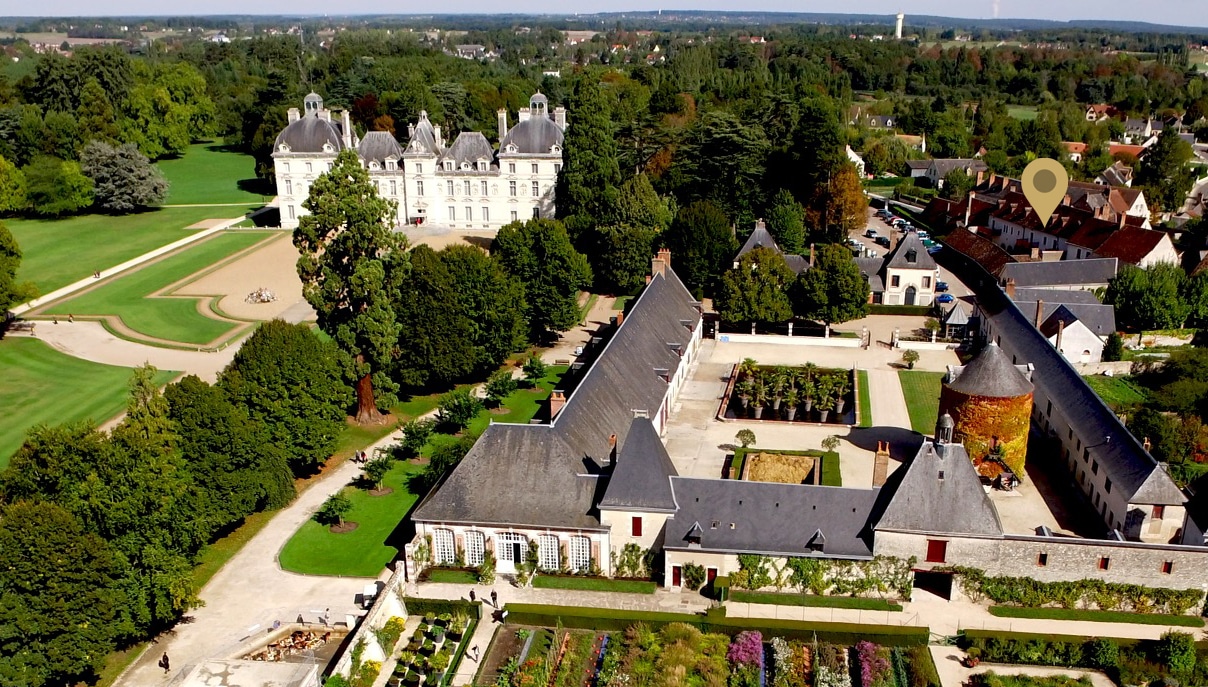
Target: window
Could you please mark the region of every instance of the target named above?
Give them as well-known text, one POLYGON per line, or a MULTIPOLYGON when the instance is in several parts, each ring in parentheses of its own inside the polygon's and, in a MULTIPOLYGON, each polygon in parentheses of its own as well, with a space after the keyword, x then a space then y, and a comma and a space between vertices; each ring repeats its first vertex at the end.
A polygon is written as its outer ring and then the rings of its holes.
POLYGON ((471 181, 467 180, 463 182, 464 195, 471 195, 471 181))
POLYGON ((287 173, 290 171, 290 166, 289 162, 283 162, 283 171, 287 173))
POLYGON ((292 181, 287 179, 285 185, 286 195, 292 195, 292 181))
POLYGON ((534 181, 531 186, 532 186, 532 196, 536 197, 540 195, 539 184, 538 182, 534 181))
POLYGON ((485 223, 490 221, 489 208, 485 206, 481 208, 482 214, 482 219, 485 223))
POLYGON ((288 211, 289 219, 293 220, 294 218, 295 220, 295 207, 292 205, 288 205, 288 211))
POLYGON ((488 182, 484 180, 480 182, 480 195, 484 196, 488 195, 488 182))
POLYGON ((456 218, 455 208, 452 206, 448 206, 448 219, 455 222, 456 218))
POLYGON ((397 182, 394 180, 390 180, 390 195, 393 196, 397 195, 397 182))
POLYGON ((947 541, 943 540, 931 540, 930 538, 927 542, 926 562, 935 563, 944 563, 946 559, 946 551, 947 541))
POLYGON ((447 181, 447 195, 451 196, 455 194, 454 187, 454 182, 450 180, 451 181, 447 181))
POLYGON ((559 543, 556 535, 548 534, 538 536, 538 563, 540 568, 544 570, 553 570, 555 571, 559 569, 559 543))
POLYGON ((538 174, 539 172, 539 166, 536 162, 531 165, 532 174, 538 174))
POLYGON ((517 183, 514 181, 509 181, 509 190, 510 196, 515 197, 517 194, 517 183))
POLYGON ((472 210, 471 206, 465 206, 465 219, 468 221, 472 221, 472 210))
POLYGON ((1152 516, 1154 520, 1159 520, 1163 519, 1164 515, 1164 505, 1154 505, 1152 509, 1152 516))
POLYGON ((469 566, 477 566, 483 563, 485 555, 485 536, 482 532, 474 531, 468 531, 465 535, 465 563, 469 566))
POLYGON ((922 277, 922 288, 931 288, 931 277, 922 277))
POLYGON ((561 164, 557 163, 554 166, 554 170, 555 174, 560 174, 562 166, 561 164))
POLYGON ((533 219, 540 219, 540 208, 535 206, 534 205, 532 215, 533 219))
POLYGON ((452 530, 446 529, 436 529, 433 535, 433 560, 437 565, 454 563, 456 556, 454 541, 454 536, 452 530))
POLYGON ((1173 561, 1166 561, 1161 564, 1160 572, 1167 575, 1172 574, 1173 570, 1173 561))
POLYGON ((417 196, 424 197, 424 186, 423 181, 416 181, 417 191, 417 196))
POLYGON ((892 275, 891 278, 891 287, 895 287, 895 288, 900 286, 900 275, 892 275))
POLYGON ((1105 478, 1105 493, 1111 494, 1112 482, 1110 478, 1105 478))
POLYGON ((509 163, 508 167, 510 168, 508 170, 510 174, 515 174, 516 172, 516 167, 515 163, 509 163))
POLYGON ((386 169, 389 171, 394 171, 395 169, 395 161, 391 160, 387 160, 386 163, 386 169))
POLYGON ((1083 456, 1084 462, 1090 461, 1089 460, 1089 447, 1083 450, 1083 456))
POLYGON ((1073 434, 1072 427, 1068 427, 1068 438, 1072 440, 1073 438, 1073 434))
POLYGON ((945 477, 944 471, 940 470, 942 471, 938 471, 938 475, 937 476, 939 481, 943 481, 945 477))
POLYGON ((1047 566, 1048 561, 1048 557, 1047 553, 1043 552, 1039 554, 1037 560, 1037 567, 1043 567, 1047 566))
POLYGON ((1097 460, 1093 460, 1095 461, 1092 461, 1092 474, 1097 474, 1098 472, 1098 465, 1097 460))
POLYGON ((591 567, 591 543, 589 538, 584 536, 575 536, 570 538, 569 553, 569 562, 570 569, 574 572, 579 572, 587 570, 591 567))
POLYGON ((306 167, 306 172, 309 173, 313 172, 312 164, 311 162, 307 162, 305 163, 306 167))
POLYGON ((1052 407, 1052 403, 1050 399, 1048 402, 1047 400, 1046 416, 1051 416, 1052 407))
POLYGON ((642 537, 642 516, 633 516, 631 524, 631 536, 636 537, 642 537))
POLYGON ((1109 570, 1110 566, 1110 557, 1100 557, 1098 564, 1098 569, 1105 571, 1109 570))
POLYGON ((418 174, 422 174, 423 172, 423 168, 422 163, 415 163, 415 173, 418 174))
POLYGON ((516 211, 511 211, 510 214, 510 221, 514 222, 519 220, 518 219, 518 212, 516 211))

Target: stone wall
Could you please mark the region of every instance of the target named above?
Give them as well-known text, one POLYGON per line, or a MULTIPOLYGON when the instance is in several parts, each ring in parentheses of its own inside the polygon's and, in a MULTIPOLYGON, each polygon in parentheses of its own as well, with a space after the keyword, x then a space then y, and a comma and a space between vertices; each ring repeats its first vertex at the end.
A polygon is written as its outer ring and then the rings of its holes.
POLYGON ((393 573, 379 593, 373 605, 349 638, 344 644, 342 654, 338 655, 332 665, 330 673, 350 677, 352 658, 352 648, 364 641, 365 648, 361 656, 362 661, 374 661, 383 662, 394 647, 381 647, 373 631, 383 627, 392 617, 408 617, 401 590, 406 576, 399 570, 393 573))

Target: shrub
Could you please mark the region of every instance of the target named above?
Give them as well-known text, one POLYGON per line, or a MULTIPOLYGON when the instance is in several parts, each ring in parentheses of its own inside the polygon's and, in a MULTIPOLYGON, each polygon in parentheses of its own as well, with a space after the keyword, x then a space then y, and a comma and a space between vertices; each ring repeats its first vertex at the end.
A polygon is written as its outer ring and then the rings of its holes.
POLYGON ((1196 666, 1196 650, 1193 637, 1190 633, 1178 632, 1168 632, 1163 634, 1157 643, 1155 653, 1159 661, 1163 664, 1173 673, 1177 675, 1189 674, 1196 666))
POLYGON ((342 525, 344 516, 351 510, 352 504, 349 498, 341 492, 329 496, 328 498, 314 515, 314 519, 321 524, 330 525, 342 525))
POLYGON ((491 401, 492 405, 497 406, 501 405, 506 397, 518 389, 519 382, 513 377, 510 369, 503 369, 497 371, 491 375, 485 387, 487 398, 491 401))
POLYGON ((474 395, 468 387, 463 387, 446 393, 441 396, 439 402, 439 417, 441 423, 460 429, 464 428, 483 408, 483 403, 481 399, 474 395))
POLYGON ((684 588, 694 591, 699 590, 704 583, 706 578, 706 572, 703 566, 693 563, 686 563, 682 569, 682 580, 684 588))
POLYGON ((906 349, 903 353, 901 359, 909 369, 913 369, 914 365, 919 359, 919 352, 913 349, 906 349))
POLYGON ((530 382, 535 382, 545 377, 548 372, 548 367, 541 358, 535 355, 530 355, 525 361, 522 368, 525 375, 525 379, 530 382))
POLYGON ((483 562, 477 567, 478 583, 489 587, 495 583, 496 565, 494 555, 490 550, 484 552, 483 562))
POLYGON ((862 641, 857 643, 855 647, 862 687, 880 687, 891 679, 890 664, 884 650, 875 644, 867 641, 862 641))
POLYGON ((740 429, 737 433, 735 438, 744 449, 756 444, 756 435, 751 429, 740 429))
POLYGON ((408 459, 418 456, 428 441, 435 428, 435 422, 430 419, 412 419, 405 424, 403 437, 398 446, 403 458, 408 459))
POLYGON ((928 646, 911 646, 905 653, 909 684, 902 687, 941 687, 940 679, 928 646))
POLYGON ((387 654, 391 653, 402 634, 405 622, 403 618, 395 616, 390 618, 382 627, 375 630, 374 633, 380 645, 387 654))
POLYGON ((1104 670, 1116 669, 1119 663, 1120 648, 1116 643, 1108 639, 1096 638, 1089 641, 1084 653, 1092 667, 1104 670))
POLYGON ((757 631, 743 631, 738 634, 731 643, 727 652, 727 660, 737 667, 748 666, 763 667, 763 645, 762 634, 757 631))

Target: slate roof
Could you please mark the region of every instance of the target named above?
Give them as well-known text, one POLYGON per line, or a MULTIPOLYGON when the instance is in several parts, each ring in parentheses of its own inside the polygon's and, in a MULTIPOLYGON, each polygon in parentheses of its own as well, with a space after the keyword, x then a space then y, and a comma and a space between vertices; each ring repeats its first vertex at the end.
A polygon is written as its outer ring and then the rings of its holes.
POLYGON ((1035 301, 1044 301, 1046 305, 1050 303, 1061 304, 1074 304, 1097 305, 1102 304, 1092 291, 1081 289, 1022 288, 1016 288, 1013 300, 1020 305, 1021 310, 1026 313, 1030 312, 1028 304, 1031 303, 1033 308, 1035 301))
MULTIPOLYGON (((611 454, 610 435, 617 434, 618 446, 625 448, 633 426, 651 425, 647 419, 635 420, 635 410, 646 410, 651 418, 658 413, 669 384, 654 372, 656 368, 676 370, 680 357, 669 344, 678 344, 686 348, 701 317, 693 298, 670 267, 654 276, 550 425, 521 425, 497 423, 489 425, 469 453, 416 510, 413 518, 418 521, 587 529, 602 529, 596 504, 605 496, 606 477, 602 476, 611 454)), ((633 452, 648 453, 650 436, 638 433, 633 452)), ((631 498, 659 497, 656 489, 648 492, 621 488, 616 497, 629 490, 631 498)))
POLYGON ((885 269, 905 269, 936 270, 937 265, 934 259, 927 251, 926 247, 916 233, 911 232, 904 235, 892 252, 887 257, 885 263, 885 269), (909 259, 913 257, 913 262, 909 259))
POLYGON ((985 172, 989 170, 988 166, 984 161, 974 158, 965 159, 954 158, 952 159, 934 159, 930 161, 935 170, 938 177, 942 178, 955 169, 960 169, 970 176, 975 176, 977 172, 985 172))
POLYGON ((969 315, 962 304, 958 301, 950 308, 944 318, 943 324, 948 325, 956 326, 963 325, 967 325, 969 321, 969 315))
POLYGON ((1009 263, 1004 266, 999 274, 1000 279, 1004 284, 1006 279, 1014 279, 1017 287, 1061 286, 1078 286, 1104 284, 1116 276, 1118 263, 1116 258, 1090 259, 1009 263))
POLYGON ((403 148, 391 133, 383 131, 367 132, 360 142, 357 148, 358 154, 365 163, 375 161, 381 164, 388 158, 401 159, 403 155, 403 148))
POLYGON ((965 448, 959 444, 924 441, 911 461, 893 473, 883 490, 891 493, 873 529, 929 533, 961 534, 1002 537, 1003 529, 996 510, 985 491, 965 448))
POLYGON ((324 144, 330 144, 336 152, 343 148, 343 144, 340 124, 320 117, 313 113, 304 116, 289 124, 279 133, 274 143, 274 149, 278 149, 283 144, 289 146, 291 152, 298 153, 319 153, 323 151, 324 144))
POLYGON ((750 236, 746 240, 734 258, 734 262, 738 262, 742 256, 758 247, 769 248, 782 255, 786 263, 793 272, 798 274, 810 268, 809 259, 803 256, 785 253, 777 244, 763 221, 758 221, 750 236))
POLYGON ((600 509, 607 509, 674 512, 676 508, 675 496, 672 490, 671 478, 678 474, 653 424, 645 418, 635 418, 632 422, 624 444, 619 449, 616 462, 599 505, 600 509))
POLYGON ((949 366, 945 386, 964 394, 998 398, 1013 398, 1033 393, 1033 386, 1026 365, 1016 365, 996 343, 992 341, 965 366, 949 366))
POLYGON ((883 263, 883 259, 879 258, 862 258, 858 257, 854 259, 863 275, 868 281, 870 285, 870 289, 872 293, 880 293, 884 292, 884 281, 880 273, 883 263))
POLYGON ((555 122, 546 116, 535 116, 519 123, 508 132, 500 143, 500 155, 549 155, 554 145, 563 146, 564 133, 555 122), (507 153, 506 149, 508 145, 515 145, 518 150, 514 153, 507 153))
POLYGON ((1117 230, 1101 245, 1095 251, 1096 255, 1106 258, 1116 258, 1124 263, 1136 265, 1157 248, 1166 236, 1164 232, 1139 227, 1127 226, 1117 230))
POLYGON ((671 481, 679 509, 666 523, 665 549, 753 553, 793 556, 872 558, 871 533, 867 526, 880 490, 683 477, 673 477, 671 481), (826 540, 822 551, 812 551, 806 547, 819 529, 826 540), (700 528, 700 546, 689 545, 687 535, 698 524, 700 528))
MULTIPOLYGON (((1090 292, 1069 291, 1053 289, 1039 299, 1044 302, 1040 319, 1042 324, 1048 321, 1059 309, 1063 309, 1069 314, 1064 317, 1071 317, 1080 321, 1099 337, 1106 337, 1116 330, 1114 306, 1101 304, 1096 301, 1092 303, 1078 302, 1066 298, 1079 293, 1087 293, 1094 297, 1090 292)), ((1024 314, 1035 318, 1036 302, 1020 300, 1017 293, 1016 304, 1024 314)), ((1045 336, 1051 336, 1054 331, 1045 336)), ((1066 325, 1071 324, 1067 319, 1066 325)))
POLYGON ((959 230, 950 233, 945 240, 946 245, 975 261, 991 274, 1000 275, 1006 266, 1016 262, 1016 258, 1012 256, 994 242, 971 231, 959 230))
POLYGON ((429 119, 426 111, 421 111, 419 120, 412 129, 406 152, 410 154, 433 155, 440 155, 441 149, 437 142, 434 128, 429 119))
POLYGON ((479 132, 460 132, 451 147, 447 148, 441 158, 442 161, 452 160, 455 164, 455 169, 460 170, 462 163, 468 163, 473 169, 477 169, 477 162, 481 159, 490 163, 494 158, 494 150, 485 136, 479 132))

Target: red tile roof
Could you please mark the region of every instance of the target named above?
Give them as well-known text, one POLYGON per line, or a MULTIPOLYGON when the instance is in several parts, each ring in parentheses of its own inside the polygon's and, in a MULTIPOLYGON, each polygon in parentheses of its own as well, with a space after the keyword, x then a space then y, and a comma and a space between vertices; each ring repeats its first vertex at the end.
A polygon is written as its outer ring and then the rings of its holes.
POLYGON ((1160 231, 1131 226, 1126 226, 1115 231, 1095 250, 1096 254, 1102 257, 1114 257, 1122 262, 1137 265, 1157 247, 1166 235, 1160 231))

